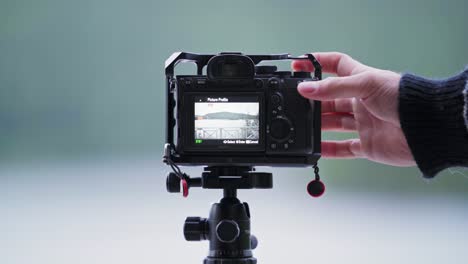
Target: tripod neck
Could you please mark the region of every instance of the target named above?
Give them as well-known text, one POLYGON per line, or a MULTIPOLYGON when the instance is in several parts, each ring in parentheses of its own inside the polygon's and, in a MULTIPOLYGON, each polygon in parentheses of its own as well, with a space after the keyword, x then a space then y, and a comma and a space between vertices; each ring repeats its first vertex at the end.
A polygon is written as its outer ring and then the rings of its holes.
POLYGON ((237 189, 233 188, 227 188, 223 189, 223 198, 237 198, 237 189))

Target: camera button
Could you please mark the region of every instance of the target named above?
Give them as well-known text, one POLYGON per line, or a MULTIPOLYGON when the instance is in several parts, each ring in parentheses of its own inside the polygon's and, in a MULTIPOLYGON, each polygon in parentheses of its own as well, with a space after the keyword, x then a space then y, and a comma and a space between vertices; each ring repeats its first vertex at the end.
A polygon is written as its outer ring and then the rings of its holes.
POLYGON ((271 78, 268 82, 269 87, 272 88, 278 88, 279 86, 279 80, 276 78, 271 78))
POLYGON ((255 79, 254 83, 257 89, 258 88, 262 88, 263 86, 263 81, 260 79, 255 79))
POLYGON ((184 83, 186 86, 191 86, 192 83, 191 80, 185 80, 184 83))
POLYGON ((206 79, 198 79, 197 78, 196 83, 197 88, 202 88, 206 86, 206 79))
POLYGON ((276 94, 273 94, 271 97, 271 102, 273 105, 277 105, 280 104, 281 100, 281 99, 280 95, 276 94))
POLYGON ((277 144, 276 143, 272 143, 270 146, 271 149, 276 149, 277 148, 277 144))
POLYGON ((289 147, 288 143, 285 143, 283 146, 284 149, 288 149, 289 147))

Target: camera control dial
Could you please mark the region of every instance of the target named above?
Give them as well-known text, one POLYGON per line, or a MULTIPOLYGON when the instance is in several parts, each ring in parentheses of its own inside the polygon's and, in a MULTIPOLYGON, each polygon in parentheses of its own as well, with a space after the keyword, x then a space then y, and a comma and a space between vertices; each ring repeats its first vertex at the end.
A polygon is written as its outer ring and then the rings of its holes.
POLYGON ((271 121, 269 132, 270 130, 270 136, 274 139, 278 141, 283 141, 289 138, 290 135, 294 129, 290 121, 290 120, 283 116, 279 116, 275 118, 271 121))

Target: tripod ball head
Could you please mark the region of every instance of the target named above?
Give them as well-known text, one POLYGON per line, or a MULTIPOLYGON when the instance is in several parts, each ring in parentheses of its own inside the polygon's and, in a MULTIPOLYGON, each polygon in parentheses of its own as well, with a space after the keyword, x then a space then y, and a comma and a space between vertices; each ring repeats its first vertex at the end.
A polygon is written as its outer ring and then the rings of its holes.
MULTIPOLYGON (((209 255, 205 260, 204 264, 255 264, 256 260, 253 256, 252 250, 256 248, 258 244, 258 240, 251 233, 249 206, 245 203, 241 203, 235 196, 224 197, 219 203, 213 204, 208 218, 192 217, 188 217, 185 222, 184 229, 184 235, 186 240, 191 241, 196 241, 209 240, 210 244, 209 255)), ((229 191, 224 194, 232 194, 229 191)))

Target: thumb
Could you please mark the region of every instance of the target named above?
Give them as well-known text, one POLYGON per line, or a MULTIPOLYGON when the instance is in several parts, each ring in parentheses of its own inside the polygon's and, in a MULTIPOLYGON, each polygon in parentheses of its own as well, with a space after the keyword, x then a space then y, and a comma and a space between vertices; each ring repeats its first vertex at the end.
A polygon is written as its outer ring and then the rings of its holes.
POLYGON ((307 98, 322 101, 328 101, 340 98, 357 98, 364 99, 373 93, 373 78, 367 73, 359 73, 361 74, 343 77, 330 77, 321 81, 315 81, 303 82, 298 85, 298 90, 301 95, 307 98))

